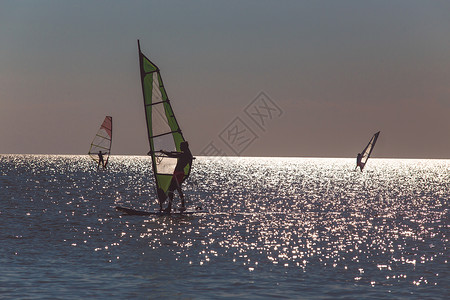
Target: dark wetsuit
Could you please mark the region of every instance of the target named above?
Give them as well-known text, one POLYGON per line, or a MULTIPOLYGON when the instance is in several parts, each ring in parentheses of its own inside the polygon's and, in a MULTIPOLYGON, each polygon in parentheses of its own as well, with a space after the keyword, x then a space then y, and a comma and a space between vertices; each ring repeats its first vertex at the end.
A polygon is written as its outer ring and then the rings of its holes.
POLYGON ((100 151, 98 154, 99 160, 97 168, 98 169, 100 165, 101 164, 104 169, 105 167, 105 165, 103 157, 104 154, 100 151))
POLYGON ((363 165, 361 161, 362 160, 362 156, 363 155, 359 154, 357 156, 357 165, 355 169, 359 166, 362 172, 363 165))
POLYGON ((184 168, 188 165, 192 165, 193 156, 192 155, 189 149, 188 149, 184 151, 170 156, 178 158, 178 161, 174 171, 173 177, 169 188, 169 192, 173 191, 178 188, 179 188, 184 178, 184 168))
MULTIPOLYGON (((181 189, 181 185, 184 179, 184 169, 188 164, 192 165, 193 157, 188 147, 187 147, 181 152, 170 152, 160 151, 165 154, 169 157, 176 158, 178 159, 169 188, 168 189, 169 202, 168 206, 164 211, 170 212, 172 207, 172 203, 174 195, 174 190, 177 190, 180 196, 181 200, 182 208, 186 207, 185 206, 184 196, 181 189)), ((159 197, 160 203, 160 208, 162 211, 162 205, 165 199, 161 200, 164 197, 159 197)))

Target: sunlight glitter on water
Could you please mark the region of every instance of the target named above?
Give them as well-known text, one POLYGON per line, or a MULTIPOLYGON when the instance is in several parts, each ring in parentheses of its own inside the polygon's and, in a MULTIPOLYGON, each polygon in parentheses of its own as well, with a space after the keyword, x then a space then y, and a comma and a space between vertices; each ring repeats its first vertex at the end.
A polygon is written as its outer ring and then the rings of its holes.
MULTIPOLYGON (((420 161, 374 160, 372 168, 363 173, 351 171, 353 161, 340 159, 258 159, 242 158, 234 165, 228 161, 234 177, 224 181, 229 183, 230 187, 223 197, 214 192, 215 198, 210 201, 213 211, 218 207, 231 209, 235 214, 232 218, 209 223, 208 227, 223 231, 225 236, 221 241, 220 247, 239 253, 258 252, 261 260, 288 266, 290 260, 296 265, 305 265, 312 260, 317 260, 326 265, 341 266, 348 271, 348 264, 353 265, 361 262, 385 260, 386 271, 392 271, 393 265, 408 263, 408 259, 400 259, 405 255, 417 256, 418 247, 411 247, 410 242, 424 241, 438 235, 448 241, 439 229, 445 229, 441 223, 448 211, 439 209, 445 200, 438 196, 449 193, 446 171, 447 164, 443 165, 437 161, 420 161), (423 168, 429 170, 424 174, 423 168), (232 201, 240 198, 244 200, 232 201)), ((197 190, 206 190, 211 187, 199 185, 197 190)), ((438 257, 440 253, 435 253, 429 260, 438 257)), ((220 174, 230 174, 225 170, 220 174)))
MULTIPOLYGON (((40 253, 53 253, 62 258, 81 257, 101 274, 106 261, 119 274, 126 268, 148 276, 159 278, 178 272, 188 272, 193 279, 203 281, 205 272, 220 282, 232 277, 245 282, 248 273, 259 278, 258 289, 265 290, 276 281, 292 287, 300 284, 299 278, 309 278, 304 287, 327 281, 330 289, 352 283, 358 286, 397 288, 404 297, 410 287, 445 285, 447 272, 448 236, 449 161, 371 159, 363 173, 354 171, 354 159, 278 158, 221 158, 199 157, 185 188, 188 204, 192 206, 201 205, 209 213, 188 217, 123 217, 112 208, 117 204, 142 209, 156 209, 156 204, 149 157, 112 157, 108 172, 98 172, 86 156, 0 156, 3 206, 0 213, 10 240, 18 241, 26 239, 40 253)), ((11 253, 16 253, 9 263, 32 254, 31 250, 12 242, 11 253)), ((154 279, 158 285, 165 282, 154 279)), ((51 259, 44 256, 43 261, 51 259)))

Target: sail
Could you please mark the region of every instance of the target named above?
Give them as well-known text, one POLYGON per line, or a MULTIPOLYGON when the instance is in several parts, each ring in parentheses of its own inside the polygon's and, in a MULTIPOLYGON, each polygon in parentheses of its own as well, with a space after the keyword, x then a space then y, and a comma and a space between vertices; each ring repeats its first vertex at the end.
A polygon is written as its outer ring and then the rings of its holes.
POLYGON ((376 132, 371 139, 368 144, 361 153, 361 172, 364 167, 372 152, 378 138, 380 131, 376 132))
MULTIPOLYGON (((156 183, 158 197, 160 201, 164 201, 168 195, 168 191, 178 159, 178 158, 169 157, 160 151, 171 152, 180 152, 180 144, 185 141, 182 133, 174 114, 162 80, 159 68, 153 63, 141 52, 138 40, 139 60, 143 95, 148 136, 150 147, 149 156, 151 154, 153 171, 156 183)), ((191 166, 189 163, 184 169, 184 175, 181 182, 189 176, 191 166)))
POLYGON ((105 164, 105 168, 107 164, 109 159, 112 141, 112 116, 106 116, 104 120, 96 134, 92 142, 90 147, 89 154, 92 159, 98 163, 99 159, 98 154, 100 150, 103 154, 105 164))

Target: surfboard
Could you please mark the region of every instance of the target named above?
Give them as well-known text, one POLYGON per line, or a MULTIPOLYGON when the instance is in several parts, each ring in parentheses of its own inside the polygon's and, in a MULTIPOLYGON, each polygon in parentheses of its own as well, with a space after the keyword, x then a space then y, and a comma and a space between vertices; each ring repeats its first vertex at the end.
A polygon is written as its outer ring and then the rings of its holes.
POLYGON ((191 209, 183 211, 173 210, 171 212, 157 211, 147 211, 137 210, 130 208, 118 206, 116 206, 115 209, 121 212, 126 215, 135 215, 146 216, 153 215, 157 216, 186 215, 191 215, 196 214, 203 213, 205 212, 201 209, 194 209, 196 210, 191 209))

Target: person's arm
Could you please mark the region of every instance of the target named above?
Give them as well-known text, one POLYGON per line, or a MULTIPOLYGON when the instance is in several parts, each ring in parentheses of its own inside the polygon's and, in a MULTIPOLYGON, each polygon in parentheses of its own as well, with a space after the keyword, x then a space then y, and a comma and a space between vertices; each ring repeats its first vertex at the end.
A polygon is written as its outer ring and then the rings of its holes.
POLYGON ((169 152, 162 150, 160 150, 160 152, 168 156, 169 157, 173 158, 177 158, 183 153, 179 152, 169 152))

